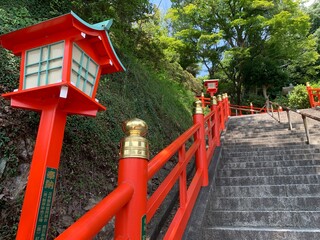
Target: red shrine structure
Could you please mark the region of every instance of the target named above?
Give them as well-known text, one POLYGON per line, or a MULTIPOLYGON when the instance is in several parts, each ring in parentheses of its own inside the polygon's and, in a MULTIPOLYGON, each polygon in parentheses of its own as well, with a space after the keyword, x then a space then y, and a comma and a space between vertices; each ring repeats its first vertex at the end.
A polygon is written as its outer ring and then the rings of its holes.
POLYGON ((212 79, 210 80, 206 80, 203 82, 205 89, 206 87, 207 93, 209 93, 211 97, 218 91, 218 84, 219 80, 217 79, 212 79))

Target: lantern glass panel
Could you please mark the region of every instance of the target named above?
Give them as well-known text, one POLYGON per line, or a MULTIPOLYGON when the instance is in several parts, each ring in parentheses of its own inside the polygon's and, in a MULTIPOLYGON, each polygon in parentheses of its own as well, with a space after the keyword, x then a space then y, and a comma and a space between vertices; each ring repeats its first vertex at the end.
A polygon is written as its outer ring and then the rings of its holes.
POLYGON ((43 46, 39 48, 33 49, 26 51, 25 67, 24 76, 24 83, 23 88, 26 89, 43 86, 46 85, 61 82, 62 78, 63 55, 64 51, 64 41, 43 46))
POLYGON ((98 72, 99 66, 94 60, 81 49, 78 45, 74 44, 73 47, 72 71, 71 76, 71 81, 75 87, 76 86, 79 89, 86 94, 91 97, 92 95, 98 72))
POLYGON ((211 89, 216 88, 216 84, 214 83, 208 83, 208 88, 211 89))

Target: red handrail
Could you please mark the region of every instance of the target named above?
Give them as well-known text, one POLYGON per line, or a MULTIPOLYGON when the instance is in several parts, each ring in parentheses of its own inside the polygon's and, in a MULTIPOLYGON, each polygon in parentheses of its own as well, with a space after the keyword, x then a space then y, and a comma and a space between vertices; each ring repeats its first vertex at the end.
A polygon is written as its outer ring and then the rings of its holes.
POLYGON ((208 167, 214 151, 216 147, 220 145, 220 133, 224 129, 224 125, 230 115, 228 98, 223 99, 219 98, 218 104, 214 103, 211 107, 211 111, 205 118, 201 109, 201 104, 197 104, 197 110, 193 117, 194 123, 190 128, 168 146, 157 154, 149 163, 144 157, 123 157, 120 159, 119 172, 119 186, 110 194, 65 231, 56 239, 60 240, 83 239, 92 239, 106 223, 115 215, 116 219, 115 239, 142 239, 145 226, 144 219, 148 223, 152 218, 165 198, 178 180, 179 182, 179 207, 165 235, 164 239, 181 239, 201 187, 208 185, 208 167), (147 200, 147 182, 176 154, 178 154, 178 162, 152 195, 147 200), (195 156, 196 170, 189 186, 187 184, 187 165, 195 156), (186 143, 193 143, 186 150, 186 143))
POLYGON ((186 140, 187 141, 193 136, 195 132, 199 130, 200 126, 200 124, 195 124, 197 125, 194 125, 185 132, 180 136, 173 142, 171 144, 161 151, 149 162, 148 167, 148 179, 151 179, 154 175, 155 173, 159 171, 168 160, 185 144, 186 140))
POLYGON ((69 240, 74 239, 81 240, 85 240, 93 238, 108 222, 118 211, 129 202, 133 194, 133 188, 128 184, 124 183, 120 185, 107 196, 92 209, 85 214, 79 219, 60 235, 55 240, 69 240))

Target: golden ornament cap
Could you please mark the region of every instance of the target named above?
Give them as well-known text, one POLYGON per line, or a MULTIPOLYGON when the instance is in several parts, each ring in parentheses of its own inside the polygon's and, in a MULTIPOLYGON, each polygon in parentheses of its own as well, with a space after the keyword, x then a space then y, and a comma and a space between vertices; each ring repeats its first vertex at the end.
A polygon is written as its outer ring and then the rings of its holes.
POLYGON ((137 118, 133 118, 133 119, 125 121, 122 125, 122 129, 123 131, 127 136, 122 139, 120 149, 120 158, 138 158, 149 159, 149 145, 148 140, 143 137, 147 134, 148 128, 146 122, 142 120, 137 118))
POLYGON ((196 114, 205 114, 203 113, 202 102, 200 100, 196 100, 198 101, 195 101, 193 105, 194 105, 193 113, 196 114))
POLYGON ((211 99, 211 105, 217 105, 217 98, 214 96, 212 96, 211 99))

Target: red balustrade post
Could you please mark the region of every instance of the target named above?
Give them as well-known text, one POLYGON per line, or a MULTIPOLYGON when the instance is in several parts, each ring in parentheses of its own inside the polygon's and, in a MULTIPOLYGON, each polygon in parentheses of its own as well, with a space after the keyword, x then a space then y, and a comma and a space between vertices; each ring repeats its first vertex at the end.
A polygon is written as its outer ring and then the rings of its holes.
POLYGON ((311 107, 314 107, 315 105, 314 98, 312 90, 312 88, 309 83, 308 81, 306 84, 306 86, 307 90, 310 104, 311 107))
POLYGON ((230 106, 229 97, 227 93, 225 93, 225 95, 226 101, 225 99, 226 103, 226 112, 227 118, 226 116, 227 120, 231 115, 231 111, 230 106))
POLYGON ((226 101, 225 95, 223 92, 222 97, 222 104, 223 118, 223 122, 227 121, 226 120, 226 114, 227 116, 226 111, 226 103, 225 99, 226 101))
POLYGON ((215 112, 214 113, 214 142, 216 142, 216 146, 220 146, 220 141, 219 118, 218 111, 217 100, 215 96, 211 97, 211 111, 215 112))
POLYGON ((149 153, 148 141, 143 137, 147 132, 147 126, 145 122, 137 118, 127 121, 123 125, 123 131, 128 135, 121 141, 120 156, 119 169, 118 184, 125 183, 132 185, 134 192, 132 198, 126 206, 116 215, 115 230, 115 239, 146 239, 146 222, 147 200, 148 163, 149 153))
POLYGON ((205 108, 205 103, 204 94, 202 91, 201 96, 202 109, 203 108, 205 108))
POLYGON ((219 115, 220 127, 220 131, 221 131, 225 128, 224 121, 224 112, 223 105, 222 96, 220 95, 218 95, 218 105, 220 116, 219 115))
POLYGON ((208 173, 208 160, 206 156, 206 141, 205 137, 204 116, 203 109, 201 106, 201 102, 197 100, 194 104, 194 108, 193 121, 194 124, 200 123, 200 127, 199 131, 195 134, 195 141, 200 140, 200 144, 198 149, 196 153, 196 165, 197 169, 201 169, 203 172, 203 181, 202 186, 207 186, 209 182, 208 173))
POLYGON ((228 119, 229 115, 228 102, 228 98, 227 93, 225 93, 223 95, 224 109, 224 113, 225 123, 228 119))
POLYGON ((253 107, 253 105, 251 101, 250 104, 250 110, 251 114, 254 114, 253 107))

